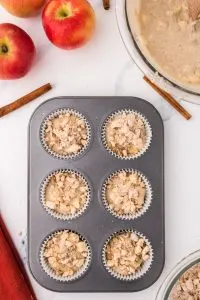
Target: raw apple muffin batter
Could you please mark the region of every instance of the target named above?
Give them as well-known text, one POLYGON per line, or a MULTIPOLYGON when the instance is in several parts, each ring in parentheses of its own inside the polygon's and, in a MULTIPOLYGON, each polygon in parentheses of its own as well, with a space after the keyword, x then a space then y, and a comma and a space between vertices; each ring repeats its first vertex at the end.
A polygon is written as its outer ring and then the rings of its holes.
POLYGON ((106 204, 110 209, 112 211, 118 216, 133 216, 137 214, 143 208, 145 201, 146 189, 145 184, 143 180, 140 175, 133 171, 128 171, 122 170, 112 175, 107 181, 105 188, 105 198, 104 200, 106 204))
POLYGON ((191 84, 196 85, 200 84, 200 19, 192 20, 188 4, 188 0, 140 0, 140 7, 138 15, 139 21, 141 43, 147 56, 157 64, 160 70, 164 71, 166 75, 183 84, 191 84))
POLYGON ((110 269, 115 273, 123 277, 125 276, 134 275, 141 270, 145 262, 150 259, 150 249, 143 238, 133 232, 122 232, 113 237, 109 242, 106 247, 105 252, 106 266, 110 269))
POLYGON ((133 112, 129 112, 123 111, 117 113, 110 117, 105 127, 105 134, 104 132, 105 137, 106 147, 111 151, 121 157, 132 157, 137 154, 141 152, 146 145, 147 135, 145 125, 141 117, 133 112))
POLYGON ((89 195, 89 188, 87 183, 81 175, 77 173, 68 171, 64 172, 59 172, 54 175, 50 176, 46 186, 45 185, 45 190, 43 202, 44 206, 52 211, 64 216, 72 216, 70 217, 76 216, 77 213, 83 210, 88 201, 89 195))
POLYGON ((66 230, 62 232, 58 232, 51 237, 47 242, 45 246, 43 255, 45 262, 52 271, 57 276, 65 277, 69 277, 73 276, 81 270, 84 266, 87 260, 88 254, 88 247, 86 241, 82 241, 77 233, 74 233, 66 230))
POLYGON ((68 156, 77 154, 87 146, 88 140, 88 129, 85 120, 73 111, 68 112, 59 114, 58 116, 47 121, 44 135, 44 139, 47 146, 49 148, 54 152, 58 154, 68 156))

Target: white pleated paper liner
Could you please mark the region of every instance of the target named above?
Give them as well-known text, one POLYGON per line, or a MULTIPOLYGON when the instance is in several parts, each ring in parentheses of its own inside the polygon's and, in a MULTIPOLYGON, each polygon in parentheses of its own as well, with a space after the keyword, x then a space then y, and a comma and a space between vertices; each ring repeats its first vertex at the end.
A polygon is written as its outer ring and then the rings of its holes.
POLYGON ((91 185, 86 177, 78 171, 70 169, 59 169, 55 171, 54 171, 47 176, 44 180, 41 185, 40 192, 40 200, 46 212, 53 217, 57 219, 64 220, 71 220, 79 217, 84 214, 85 210, 86 211, 90 204, 91 198, 91 192, 92 190, 91 185), (85 203, 76 213, 72 214, 62 214, 50 208, 46 205, 46 190, 49 183, 52 177, 59 173, 63 173, 64 174, 68 173, 77 175, 77 177, 81 178, 86 186, 88 191, 87 196, 85 203))
POLYGON ((64 109, 59 109, 49 114, 43 121, 40 130, 40 139, 43 147, 48 154, 55 158, 65 160, 73 159, 77 159, 83 155, 86 152, 90 145, 91 141, 91 127, 88 121, 84 115, 74 109, 68 108, 62 108, 64 109), (47 126, 47 122, 56 118, 60 116, 58 115, 64 115, 68 113, 73 114, 79 118, 84 121, 86 127, 87 135, 87 141, 86 145, 81 148, 77 153, 65 154, 60 154, 54 151, 50 148, 48 144, 45 140, 45 133, 47 126))
POLYGON ((128 230, 123 230, 113 233, 106 241, 104 245, 102 253, 102 257, 103 265, 110 275, 116 279, 123 281, 127 281, 128 282, 133 281, 139 279, 145 275, 150 269, 152 265, 154 257, 153 250, 153 249, 149 240, 141 233, 131 229, 126 229, 128 230), (133 233, 137 235, 140 238, 144 239, 145 243, 149 248, 149 259, 143 263, 142 267, 134 274, 130 274, 126 276, 120 274, 116 272, 110 267, 107 265, 106 252, 107 245, 108 245, 112 238, 124 233, 133 233))
POLYGON ((58 281, 63 282, 69 282, 77 280, 82 277, 84 276, 84 275, 88 270, 90 266, 92 259, 92 252, 90 244, 88 242, 83 236, 76 232, 71 230, 59 230, 49 235, 44 241, 40 249, 40 253, 39 255, 40 259, 40 263, 45 273, 51 278, 58 281), (84 264, 77 273, 71 276, 60 276, 56 275, 54 270, 50 267, 47 260, 44 256, 44 254, 48 241, 59 233, 61 232, 72 232, 76 234, 80 237, 80 240, 86 243, 88 251, 88 255, 84 264))
POLYGON ((105 207, 109 212, 110 214, 119 219, 126 220, 133 220, 138 218, 145 214, 149 208, 152 202, 152 197, 153 193, 152 191, 152 187, 149 181, 144 174, 143 174, 137 170, 131 169, 121 169, 114 172, 108 177, 106 179, 103 184, 101 194, 103 203, 105 207), (106 193, 107 189, 107 184, 108 186, 110 179, 111 181, 113 177, 122 172, 136 174, 141 178, 145 185, 146 192, 145 196, 145 200, 143 205, 141 209, 139 209, 136 213, 132 214, 121 214, 123 215, 118 214, 115 210, 110 207, 108 202, 107 199, 106 193))
POLYGON ((152 129, 150 124, 146 117, 137 111, 130 109, 123 109, 115 112, 108 116, 106 120, 104 122, 102 128, 101 136, 103 144, 106 150, 115 157, 119 159, 125 160, 129 160, 138 158, 146 153, 150 146, 152 139, 152 129), (143 121, 146 133, 146 141, 144 147, 137 153, 132 155, 124 156, 121 155, 113 151, 109 146, 107 142, 106 135, 106 131, 107 125, 114 117, 125 113, 126 114, 134 114, 138 117, 143 121))

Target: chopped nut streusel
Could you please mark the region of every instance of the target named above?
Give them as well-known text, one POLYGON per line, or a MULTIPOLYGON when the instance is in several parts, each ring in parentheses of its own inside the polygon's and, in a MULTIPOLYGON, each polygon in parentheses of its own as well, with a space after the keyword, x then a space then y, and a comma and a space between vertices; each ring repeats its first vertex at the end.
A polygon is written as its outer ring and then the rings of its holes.
POLYGON ((106 126, 106 136, 105 136, 108 148, 115 153, 120 156, 125 157, 130 157, 135 155, 143 149, 145 145, 146 141, 146 132, 145 125, 143 121, 139 116, 134 113, 130 113, 122 112, 121 114, 117 114, 112 117, 108 122, 106 126))
POLYGON ((180 278, 172 290, 172 291, 170 295, 169 300, 200 300, 200 264, 196 264, 184 273, 180 278))
POLYGON ((54 211, 63 215, 74 215, 83 208, 88 198, 88 186, 82 176, 77 173, 67 172, 60 172, 56 174, 51 176, 49 181, 46 186, 44 204, 49 208, 54 211))
POLYGON ((87 127, 85 121, 78 116, 72 112, 67 112, 69 113, 62 114, 48 121, 46 125, 45 132, 45 141, 49 148, 56 153, 63 155, 70 155, 79 153, 88 143, 88 136, 87 127))
POLYGON ((88 256, 88 252, 87 243, 81 240, 78 234, 68 231, 58 232, 47 242, 44 253, 44 256, 48 265, 52 269, 56 276, 61 276, 66 277, 75 275, 84 265, 88 256))
POLYGON ((105 196, 105 200, 110 209, 120 216, 125 215, 133 215, 139 212, 142 208, 144 206, 146 190, 144 180, 135 172, 125 171, 121 171, 111 176, 107 183, 105 196))
POLYGON ((145 261, 147 261, 150 257, 150 250, 144 239, 136 234, 134 233, 128 232, 126 233, 122 233, 118 234, 111 239, 106 247, 106 263, 109 268, 116 273, 122 276, 135 275, 135 273, 141 269, 145 261))

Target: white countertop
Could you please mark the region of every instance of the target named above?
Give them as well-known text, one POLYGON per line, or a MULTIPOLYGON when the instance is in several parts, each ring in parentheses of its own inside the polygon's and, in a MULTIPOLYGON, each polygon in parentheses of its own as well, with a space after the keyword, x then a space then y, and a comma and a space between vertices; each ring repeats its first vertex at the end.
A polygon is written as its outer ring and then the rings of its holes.
MULTIPOLYGON (((31 71, 25 78, 15 81, 0 81, 0 105, 2 106, 31 91, 44 83, 51 82, 54 86, 53 90, 39 99, 23 108, 5 117, 0 120, 1 145, 0 150, 0 208, 14 240, 21 254, 25 256, 24 247, 21 240, 26 236, 27 220, 27 131, 29 118, 37 106, 47 99, 56 96, 84 95, 88 96, 92 95, 101 96, 126 95, 139 96, 149 101, 156 106, 164 119, 165 137, 165 189, 166 245, 166 261, 165 268, 161 277, 152 287, 142 292, 131 294, 114 294, 115 299, 154 300, 159 286, 166 275, 179 260, 194 250, 200 248, 199 215, 200 208, 199 191, 199 165, 198 161, 200 152, 200 106, 184 103, 183 104, 193 116, 189 122, 185 120, 162 100, 143 80, 140 72, 130 59, 122 42, 117 27, 114 10, 104 11, 101 4, 101 0, 90 0, 95 9, 97 17, 97 27, 96 34, 92 41, 82 49, 68 52, 58 49, 51 45, 46 38, 43 31, 40 18, 24 20, 13 17, 0 8, 0 22, 9 22, 17 24, 26 30, 33 38, 38 50, 37 60, 31 71)), ((53 293, 44 289, 32 280, 34 288, 39 300, 61 300, 66 298, 70 300, 76 300, 80 298, 89 300, 94 298, 94 294, 63 294, 53 293)), ((94 299, 110 299, 111 294, 97 294, 94 299)))

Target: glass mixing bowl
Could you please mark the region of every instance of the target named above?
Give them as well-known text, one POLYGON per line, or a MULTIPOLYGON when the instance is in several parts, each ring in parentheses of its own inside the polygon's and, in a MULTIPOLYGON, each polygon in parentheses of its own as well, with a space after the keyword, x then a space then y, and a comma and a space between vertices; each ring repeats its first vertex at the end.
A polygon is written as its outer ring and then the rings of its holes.
POLYGON ((179 84, 171 79, 166 77, 159 70, 155 68, 155 63, 154 65, 150 62, 148 58, 144 56, 141 49, 140 44, 138 33, 139 31, 136 20, 131 20, 132 24, 132 32, 130 29, 130 19, 128 16, 127 9, 131 4, 131 9, 133 9, 133 16, 134 14, 134 9, 137 9, 140 0, 116 0, 116 5, 115 3, 116 11, 117 21, 120 33, 123 41, 131 57, 135 63, 140 69, 143 73, 146 76, 157 84, 158 86, 172 95, 178 100, 184 100, 196 104, 200 104, 200 86, 195 88, 183 86, 179 84))
POLYGON ((156 300, 168 300, 170 294, 174 286, 179 278, 191 267, 196 264, 200 262, 200 250, 194 252, 186 257, 178 263, 168 276, 165 279, 161 287, 160 288, 156 297, 156 300))

